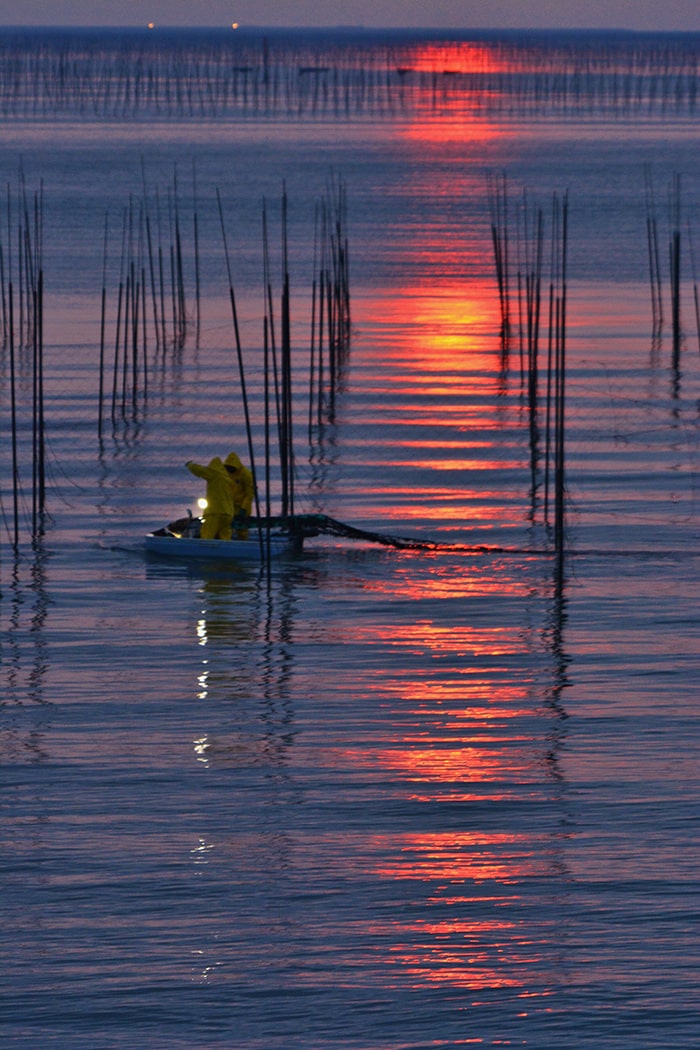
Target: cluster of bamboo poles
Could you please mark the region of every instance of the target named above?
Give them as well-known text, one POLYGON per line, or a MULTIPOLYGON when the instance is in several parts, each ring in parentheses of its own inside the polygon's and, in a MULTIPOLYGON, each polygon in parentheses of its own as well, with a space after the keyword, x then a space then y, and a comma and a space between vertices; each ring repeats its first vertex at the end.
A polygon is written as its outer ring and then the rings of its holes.
MULTIPOLYGON (((223 206, 219 189, 216 194, 227 276, 234 347, 238 374, 238 385, 245 426, 248 457, 254 481, 255 511, 259 521, 272 523, 273 463, 277 461, 280 498, 278 518, 289 519, 295 515, 295 480, 294 421, 293 359, 295 355, 292 336, 293 327, 288 236, 288 196, 284 187, 281 202, 281 287, 276 293, 273 285, 267 201, 262 201, 263 297, 263 358, 262 367, 264 440, 262 478, 254 439, 248 377, 241 338, 237 303, 223 206)), ((335 392, 341 371, 340 362, 348 354, 350 333, 350 301, 346 220, 346 190, 341 180, 331 180, 326 196, 316 206, 316 247, 312 288, 311 332, 309 353, 309 429, 313 419, 319 424, 324 420, 328 405, 335 405, 335 392)), ((270 543, 270 531, 260 531, 260 544, 270 543)))
MULTIPOLYGON (((144 174, 142 199, 130 200, 121 217, 121 252, 113 334, 107 331, 108 220, 105 216, 100 342, 98 431, 101 438, 106 415, 112 422, 133 420, 148 397, 150 347, 155 346, 156 355, 169 347, 180 351, 193 330, 199 345, 201 327, 199 249, 196 182, 193 169, 193 205, 191 245, 193 253, 194 288, 188 295, 183 260, 183 227, 176 173, 164 201, 158 190, 149 195, 144 174)), ((342 384, 350 338, 350 305, 346 187, 340 178, 329 177, 325 195, 316 203, 309 348, 308 413, 309 435, 334 417, 336 396, 342 384)), ((294 513, 294 470, 291 374, 291 315, 287 215, 288 201, 285 189, 282 196, 282 285, 278 309, 272 289, 267 204, 262 202, 264 305, 263 332, 266 412, 272 403, 277 420, 283 515, 294 513)), ((248 404, 231 267, 221 197, 216 193, 228 278, 243 407, 247 416, 248 404)))
POLYGON ((6 34, 0 49, 0 112, 4 117, 91 114, 102 119, 166 118, 267 115, 356 116, 447 108, 473 114, 590 113, 663 115, 696 112, 700 99, 700 57, 692 42, 593 38, 572 51, 569 40, 519 41, 493 39, 463 40, 464 58, 456 46, 441 47, 430 41, 432 63, 425 67, 425 41, 376 40, 356 34, 343 34, 334 39, 246 32, 188 33, 186 39, 146 32, 60 35, 27 31, 6 34))
POLYGON ((112 420, 135 418, 140 403, 147 395, 149 345, 159 354, 168 348, 183 349, 189 329, 193 327, 198 341, 200 329, 199 239, 195 172, 193 167, 193 202, 192 227, 186 238, 193 248, 194 287, 188 299, 183 250, 183 221, 176 170, 164 196, 157 187, 153 194, 149 193, 144 172, 142 197, 138 200, 131 199, 122 214, 120 235, 121 245, 114 336, 109 340, 106 321, 109 220, 105 215, 100 345, 98 429, 101 436, 108 397, 107 351, 112 348, 110 412, 112 420))
POLYGON ((319 204, 316 211, 310 354, 310 373, 308 428, 311 441, 314 429, 335 421, 336 395, 342 387, 350 342, 351 323, 349 281, 349 259, 347 235, 347 203, 345 185, 337 179, 330 182, 326 196, 319 204))
POLYGON ((505 360, 517 333, 521 379, 528 409, 532 512, 535 520, 538 490, 542 490, 542 515, 544 524, 552 530, 559 572, 563 571, 565 532, 565 432, 568 193, 552 196, 549 220, 549 244, 547 250, 547 224, 544 209, 534 204, 525 191, 516 203, 510 202, 506 176, 489 176, 488 185, 492 237, 501 316, 501 341, 505 360), (546 356, 544 390, 541 375, 541 335, 546 327, 546 356), (543 325, 543 310, 547 311, 547 323, 543 325))
POLYGON ((5 221, 0 221, 0 294, 2 310, 2 343, 9 395, 9 428, 12 478, 11 491, 11 513, 3 506, 6 529, 15 548, 20 542, 20 519, 24 517, 32 540, 43 534, 45 515, 45 447, 43 336, 43 185, 32 194, 28 191, 24 176, 20 169, 17 190, 7 187, 5 221), (20 462, 23 456, 31 459, 31 477, 29 494, 23 486, 20 462))
POLYGON ((660 243, 659 224, 655 194, 650 168, 645 169, 645 186, 647 217, 647 237, 653 330, 654 341, 659 340, 666 316, 664 306, 665 300, 670 307, 673 366, 679 368, 683 336, 682 313, 682 271, 686 245, 691 269, 695 320, 699 348, 700 344, 700 293, 691 225, 687 217, 684 224, 681 184, 681 177, 678 173, 674 174, 667 188, 668 227, 667 238, 667 253, 668 295, 664 292, 665 283, 664 268, 661 261, 664 254, 660 243))
MULTIPOLYGON (((308 415, 309 441, 314 427, 321 427, 334 411, 336 394, 349 348, 350 332, 350 301, 347 232, 346 228, 347 202, 345 187, 341 180, 330 180, 325 197, 317 204, 309 355, 308 415)), ((270 245, 267 205, 263 200, 263 272, 264 294, 263 339, 264 472, 264 516, 269 521, 272 513, 272 436, 276 428, 280 483, 280 515, 288 519, 295 514, 295 480, 293 360, 291 300, 288 241, 288 197, 284 188, 281 203, 281 287, 277 312, 271 276, 270 245)), ((255 455, 249 421, 245 381, 234 295, 226 248, 233 321, 248 438, 249 457, 255 474, 255 455)))

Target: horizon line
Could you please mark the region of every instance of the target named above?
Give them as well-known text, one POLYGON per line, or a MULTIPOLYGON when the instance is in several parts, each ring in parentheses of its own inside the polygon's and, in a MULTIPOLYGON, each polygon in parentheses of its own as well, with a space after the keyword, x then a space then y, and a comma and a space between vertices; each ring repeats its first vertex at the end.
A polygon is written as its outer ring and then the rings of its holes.
POLYGON ((122 24, 56 23, 17 23, 0 23, 0 29, 22 29, 145 30, 171 29, 196 30, 220 29, 224 31, 258 30, 282 32, 291 31, 322 31, 331 30, 373 32, 477 33, 550 32, 596 32, 638 34, 699 34, 700 29, 640 29, 624 26, 586 26, 582 25, 570 26, 561 25, 531 26, 459 26, 400 25, 370 26, 362 23, 344 23, 317 25, 313 24, 297 25, 271 25, 259 23, 202 23, 195 25, 182 23, 151 22, 122 24))

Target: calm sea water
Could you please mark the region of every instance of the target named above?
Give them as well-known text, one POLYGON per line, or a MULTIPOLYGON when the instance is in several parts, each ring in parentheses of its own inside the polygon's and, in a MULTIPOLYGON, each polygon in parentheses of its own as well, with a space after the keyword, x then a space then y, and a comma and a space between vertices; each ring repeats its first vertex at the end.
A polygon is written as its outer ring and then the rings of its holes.
MULTIPOLYGON (((189 65, 196 50, 175 36, 162 46, 181 84, 227 87, 235 107, 154 105, 133 89, 131 113, 92 107, 75 88, 76 43, 41 81, 15 79, 42 105, 20 106, 3 79, 3 266, 17 275, 19 201, 41 199, 44 294, 43 370, 48 514, 42 536, 31 541, 32 347, 16 347, 14 394, 21 489, 19 547, 12 548, 12 358, 4 346, 1 379, 3 537, 0 568, 2 798, 0 1028, 4 1045, 102 1049, 246 1048, 387 1050, 468 1046, 655 1048, 696 1047, 698 1023, 698 484, 700 361, 694 299, 694 240, 700 242, 700 197, 693 39, 530 40, 514 58, 513 41, 481 40, 465 53, 465 42, 402 40, 399 59, 383 39, 362 39, 366 77, 331 38, 256 44, 235 62, 252 84, 248 109, 220 71, 189 65), (318 510, 365 529, 436 542, 434 550, 403 550, 324 539, 265 574, 239 567, 189 568, 144 558, 141 536, 194 506, 199 490, 183 462, 246 447, 217 194, 227 231, 256 447, 263 441, 263 200, 275 301, 281 284, 283 186, 288 198, 298 510, 318 510), (517 320, 517 262, 532 242, 525 225, 542 209, 547 289, 553 197, 569 193, 565 581, 558 585, 544 505, 543 425, 547 337, 543 319, 536 474, 517 320), (143 201, 167 248, 178 198, 190 324, 183 347, 158 350, 148 332, 147 387, 110 407, 123 230, 144 238, 143 201), (316 208, 336 178, 346 187, 353 334, 329 419, 309 434, 307 392, 316 208), (492 243, 488 175, 508 182, 514 336, 504 348, 492 243), (667 256, 674 227, 682 232, 681 340, 673 347, 667 256), (649 216, 658 222, 665 319, 655 326, 649 278, 649 216), (98 436, 101 289, 106 285, 107 410, 98 436), (201 288, 199 337, 195 334, 195 218, 201 288), (265 97, 255 47, 277 88, 265 97)), ((118 74, 139 58, 141 85, 156 78, 133 38, 120 51, 118 74)), ((91 67, 87 81, 96 99, 105 84, 91 67)))

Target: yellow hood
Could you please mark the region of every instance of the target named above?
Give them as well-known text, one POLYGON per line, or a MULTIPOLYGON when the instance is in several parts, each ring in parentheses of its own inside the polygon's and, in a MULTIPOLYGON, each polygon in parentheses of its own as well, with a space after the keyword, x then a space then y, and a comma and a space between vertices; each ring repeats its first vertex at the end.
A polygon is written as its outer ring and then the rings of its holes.
POLYGON ((242 470, 242 463, 239 457, 235 452, 230 452, 223 463, 227 466, 233 467, 237 470, 242 470))

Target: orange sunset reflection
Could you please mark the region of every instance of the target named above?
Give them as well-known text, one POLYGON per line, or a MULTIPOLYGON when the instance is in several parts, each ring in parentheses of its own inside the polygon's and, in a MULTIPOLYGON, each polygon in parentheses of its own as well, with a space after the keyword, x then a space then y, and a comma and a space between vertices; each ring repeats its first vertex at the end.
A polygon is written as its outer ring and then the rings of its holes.
POLYGON ((380 868, 379 874, 393 878, 438 880, 444 886, 450 886, 450 893, 454 893, 457 886, 471 883, 475 885, 494 880, 504 885, 514 885, 522 877, 546 873, 546 867, 530 836, 501 832, 452 831, 448 832, 424 833, 419 836, 404 836, 395 864, 380 868))
MULTIPOLYGON (((522 751, 533 743, 526 735, 512 737, 512 754, 502 747, 503 726, 500 732, 491 736, 487 733, 476 732, 471 736, 466 734, 461 738, 454 732, 441 739, 432 734, 429 741, 408 737, 402 741, 402 747, 380 749, 371 753, 371 768, 379 768, 398 776, 402 781, 414 784, 416 789, 407 796, 416 801, 433 802, 438 788, 441 801, 461 802, 476 801, 487 796, 493 797, 493 785, 499 786, 507 777, 536 779, 537 769, 534 761, 524 763, 522 751), (490 785, 488 791, 483 790, 485 785, 490 785)), ((346 751, 343 757, 345 761, 353 760, 355 768, 360 768, 369 761, 360 754, 346 751)), ((499 788, 495 795, 502 802, 511 795, 499 788)), ((522 712, 513 712, 512 720, 515 725, 522 712)))
POLYGON ((566 871, 565 841, 570 833, 561 818, 559 754, 562 729, 550 703, 558 666, 547 636, 552 597, 549 570, 539 561, 522 556, 475 560, 407 552, 398 558, 394 572, 361 580, 365 609, 376 608, 372 620, 355 621, 351 609, 339 610, 332 640, 359 641, 366 656, 362 666, 352 670, 352 684, 376 712, 376 726, 326 743, 322 761, 359 794, 378 784, 387 811, 384 826, 356 839, 357 865, 385 884, 387 897, 407 902, 406 909, 386 917, 376 928, 382 965, 392 967, 396 984, 417 990, 442 986, 479 999, 489 990, 507 990, 510 1000, 526 1000, 539 1010, 557 984, 557 951, 541 916, 550 903, 555 910, 566 871))
POLYGON ((419 115, 418 119, 409 121, 398 131, 402 136, 432 143, 446 142, 454 137, 456 131, 471 142, 487 141, 498 134, 498 126, 479 117, 488 93, 493 90, 494 76, 510 67, 500 49, 471 41, 435 41, 421 43, 408 53, 399 72, 405 87, 418 93, 416 109, 419 115), (426 112, 434 119, 424 120, 426 112))
POLYGON ((441 984, 474 992, 508 987, 520 998, 548 995, 548 979, 540 945, 522 920, 523 898, 517 888, 523 878, 548 876, 549 845, 545 839, 535 842, 529 836, 495 832, 456 832, 402 836, 394 864, 381 866, 377 873, 384 878, 407 880, 419 886, 427 880, 436 890, 427 900, 426 916, 396 925, 392 931, 395 941, 387 960, 400 968, 402 979, 415 988, 441 984), (528 973, 530 980, 539 969, 538 982, 543 986, 537 994, 525 986, 523 974, 528 973), (494 883, 500 887, 496 894, 487 888, 494 883))
POLYGON ((459 74, 492 73, 507 69, 503 57, 495 47, 473 41, 442 40, 422 42, 412 49, 409 60, 411 69, 423 73, 459 74))
MULTIPOLYGON (((501 389, 498 348, 493 337, 499 326, 498 306, 490 284, 483 281, 443 280, 438 287, 414 285, 394 287, 379 298, 365 297, 360 305, 364 323, 372 328, 374 352, 380 351, 374 393, 381 392, 378 386, 386 376, 388 390, 402 395, 395 399, 400 420, 413 408, 412 399, 441 399, 431 408, 441 418, 451 415, 483 422, 489 419, 490 406, 485 401, 498 397, 501 389)), ((430 435, 407 441, 407 447, 430 448, 430 435)), ((476 250, 474 246, 467 246, 467 252, 476 250)))
MULTIPOLYGON (((449 656, 466 661, 485 656, 496 659, 503 656, 522 652, 523 646, 521 631, 517 628, 495 626, 491 628, 457 624, 443 625, 427 620, 419 620, 414 623, 402 625, 400 632, 394 626, 384 629, 371 624, 352 631, 353 642, 381 642, 389 648, 403 651, 407 656, 412 653, 439 658, 449 656)), ((424 600, 436 594, 429 584, 424 588, 422 580, 408 581, 400 594, 403 599, 424 600)), ((395 588, 385 587, 379 582, 368 584, 367 591, 372 590, 389 598, 398 596, 395 588)), ((475 584, 473 594, 480 594, 475 584)), ((491 676, 494 669, 490 668, 491 676)))
POLYGON ((417 201, 377 251, 389 277, 354 300, 356 321, 368 338, 352 345, 352 368, 364 379, 363 396, 349 402, 342 451, 371 472, 371 485, 356 498, 359 515, 419 523, 429 536, 448 536, 455 549, 395 554, 392 572, 366 575, 361 582, 364 617, 354 620, 352 594, 346 612, 338 608, 331 641, 340 648, 347 639, 362 645, 363 665, 351 668, 351 689, 370 699, 382 735, 354 733, 326 745, 323 759, 333 771, 347 770, 349 790, 380 784, 388 815, 383 835, 367 835, 362 859, 373 876, 393 884, 386 892, 410 901, 412 910, 382 924, 383 954, 410 987, 448 986, 469 990, 509 988, 514 998, 544 995, 557 976, 549 971, 545 947, 528 926, 528 900, 563 871, 559 800, 559 727, 548 699, 559 671, 544 635, 551 611, 548 566, 514 550, 474 559, 475 541, 506 546, 506 533, 518 532, 517 550, 527 542, 531 475, 527 429, 523 425, 520 389, 501 339, 501 318, 488 213, 478 212, 487 192, 468 149, 478 137, 498 134, 498 128, 479 120, 478 82, 450 91, 451 80, 495 69, 488 47, 456 45, 451 52, 432 45, 413 55, 406 76, 435 73, 437 120, 416 119, 398 123, 396 133, 415 139, 405 149, 419 159, 397 181, 396 194, 417 201), (427 172, 420 158, 432 150, 442 160, 427 172), (459 132, 466 147, 442 148, 443 141, 459 132), (522 831, 515 812, 529 812, 522 831), (479 535, 479 528, 496 533, 496 541, 479 535))
MULTIPOLYGON (((375 325, 382 340, 383 355, 389 350, 393 360, 414 370, 418 368, 432 377, 433 385, 429 392, 440 393, 458 383, 466 370, 478 373, 491 372, 494 366, 494 349, 491 337, 499 329, 500 315, 493 281, 441 276, 438 282, 405 284, 392 287, 378 299, 363 299, 363 311, 375 325)), ((453 244, 437 234, 431 244, 422 246, 420 260, 412 253, 410 261, 413 267, 445 269, 445 255, 457 271, 491 266, 486 243, 465 232, 462 237, 455 233, 453 244)))
MULTIPOLYGON (((369 396, 352 406, 352 432, 346 431, 346 446, 363 458, 369 448, 374 466, 386 469, 383 489, 371 495, 385 517, 406 522, 430 519, 432 531, 457 523, 469 528, 484 521, 508 530, 521 527, 527 512, 527 452, 518 402, 505 396, 510 378, 504 366, 499 336, 499 309, 492 284, 486 280, 446 278, 433 285, 413 283, 391 287, 379 297, 366 296, 357 306, 362 326, 372 334, 366 346, 353 346, 353 364, 369 372, 369 396), (513 505, 513 472, 523 475, 523 500, 513 505)), ((470 232, 464 254, 484 253, 470 232)))

